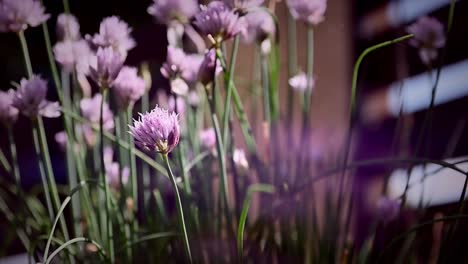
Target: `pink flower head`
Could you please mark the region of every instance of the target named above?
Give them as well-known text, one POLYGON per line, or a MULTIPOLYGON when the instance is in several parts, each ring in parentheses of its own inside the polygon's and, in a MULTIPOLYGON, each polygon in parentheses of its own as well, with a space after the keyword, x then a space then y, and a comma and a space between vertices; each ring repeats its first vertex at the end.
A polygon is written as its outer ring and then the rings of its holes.
POLYGON ((24 115, 34 119, 40 116, 52 118, 60 116, 60 107, 58 102, 51 102, 46 100, 47 89, 48 89, 46 81, 38 76, 33 76, 28 80, 23 78, 20 83, 20 86, 16 92, 13 101, 13 106, 15 107, 24 115))
POLYGON ((258 7, 263 4, 264 0, 224 0, 224 3, 230 7, 231 8, 239 10, 243 12, 249 11, 247 10, 253 8, 258 7))
POLYGON ((428 65, 437 58, 438 49, 443 47, 445 45, 446 39, 443 25, 436 19, 431 17, 420 17, 418 21, 411 25, 407 29, 408 33, 415 35, 410 41, 411 45, 419 49, 420 58, 422 62, 428 65))
POLYGON ((315 85, 315 80, 311 77, 308 82, 308 80, 307 76, 304 72, 300 72, 300 73, 290 78, 288 82, 292 89, 302 92, 306 92, 304 91, 308 90, 308 85, 311 87, 309 88, 313 90, 313 89, 315 85))
POLYGON ((192 84, 196 83, 198 80, 198 73, 201 65, 204 58, 204 56, 199 54, 190 54, 185 56, 184 66, 182 69, 181 76, 187 83, 192 84))
POLYGON ((124 58, 126 57, 129 50, 133 49, 136 45, 135 41, 130 34, 132 30, 127 23, 121 20, 115 16, 104 18, 100 25, 99 34, 96 34, 92 37, 88 35, 86 39, 90 40, 93 45, 97 47, 111 47, 117 52, 124 58))
POLYGON ((216 136, 214 128, 210 128, 200 131, 199 136, 200 141, 203 148, 204 147, 206 149, 212 149, 215 147, 216 141, 216 136))
POLYGON ((101 87, 108 87, 112 86, 113 82, 117 77, 122 67, 123 67, 124 59, 120 54, 114 51, 110 46, 106 48, 99 48, 97 52, 96 56, 92 56, 90 60, 90 68, 89 68, 91 76, 101 87))
POLYGON ((81 74, 85 74, 85 75, 89 73, 89 61, 93 55, 87 41, 83 40, 68 40, 68 39, 61 42, 56 43, 53 49, 55 59, 62 67, 65 71, 70 72, 76 71, 81 74))
MULTIPOLYGON (((94 125, 98 125, 100 120, 100 107, 102 99, 102 94, 97 94, 92 98, 85 98, 80 101, 80 109, 83 117, 87 120, 94 125)), ((107 103, 104 102, 103 111, 103 127, 105 131, 110 131, 114 128, 114 124, 113 115, 107 103)))
POLYGON ((201 11, 195 15, 195 21, 194 23, 201 33, 206 35, 210 35, 215 42, 217 42, 212 44, 218 44, 223 41, 231 38, 245 30, 245 23, 244 19, 227 6, 227 5, 220 1, 214 1, 205 6, 201 6, 201 11))
POLYGON ((324 20, 324 14, 326 10, 327 6, 327 0, 287 0, 287 4, 290 12, 294 19, 302 21, 310 25, 316 25, 324 20))
POLYGON ((15 94, 14 89, 9 90, 5 92, 0 90, 0 122, 4 123, 6 125, 10 125, 15 122, 16 122, 18 115, 18 109, 13 106, 13 102, 15 94))
POLYGON ((44 14, 45 10, 40 1, 32 0, 2 0, 0 3, 0 32, 9 32, 7 31, 16 32, 26 30, 28 26, 35 27, 46 21, 50 16, 49 14, 44 14))
POLYGON ((147 11, 150 15, 154 16, 159 23, 165 24, 169 24, 173 21, 177 21, 181 23, 186 23, 197 13, 198 9, 198 1, 194 0, 153 0, 153 4, 149 6, 147 11))
POLYGON ((219 72, 218 71, 218 67, 220 67, 219 63, 217 63, 215 50, 214 49, 210 49, 205 55, 205 56, 200 66, 200 67, 198 75, 199 80, 203 85, 207 85, 213 82, 215 75, 215 71, 219 72))
POLYGON ((160 70, 162 75, 168 79, 172 79, 178 77, 182 72, 184 68, 186 57, 186 55, 182 49, 171 46, 167 46, 167 54, 166 61, 162 66, 160 70))
POLYGON ((124 167, 121 172, 119 163, 113 161, 113 151, 111 147, 106 147, 104 150, 104 163, 106 175, 106 182, 117 191, 120 187, 120 180, 119 178, 121 174, 122 178, 122 182, 123 184, 127 184, 129 176, 129 167, 124 167))
POLYGON ((146 86, 145 80, 138 76, 136 67, 132 67, 124 66, 117 77, 114 82, 113 90, 116 92, 118 101, 121 105, 125 107, 133 104, 142 97, 145 92, 146 86))
POLYGON ((244 16, 246 21, 247 26, 245 31, 243 32, 242 37, 243 41, 247 43, 251 43, 255 41, 257 42, 261 42, 270 36, 272 36, 275 34, 276 28, 275 22, 272 17, 267 11, 263 10, 253 11, 248 13, 244 16))
POLYGON ((56 31, 58 39, 63 40, 61 41, 68 40, 77 40, 81 39, 80 28, 80 26, 77 19, 74 15, 70 14, 63 13, 58 16, 57 20, 56 31))
POLYGON ((130 133, 134 136, 136 145, 144 150, 166 154, 170 153, 178 144, 180 137, 180 128, 177 114, 156 106, 156 108, 151 111, 144 114, 140 114, 139 120, 134 120, 133 126, 130 126, 130 133))

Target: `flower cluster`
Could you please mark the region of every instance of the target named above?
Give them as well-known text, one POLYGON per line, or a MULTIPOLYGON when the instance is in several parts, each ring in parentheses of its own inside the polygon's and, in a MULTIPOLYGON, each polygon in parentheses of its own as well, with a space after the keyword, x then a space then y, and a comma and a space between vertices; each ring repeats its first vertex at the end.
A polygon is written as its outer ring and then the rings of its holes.
POLYGON ((150 15, 154 16, 156 20, 160 23, 165 24, 169 24, 174 21, 182 23, 186 23, 195 15, 198 10, 198 5, 196 0, 153 0, 152 4, 147 10, 150 15))
POLYGON ((419 49, 419 55, 421 60, 424 64, 429 65, 437 58, 438 53, 438 49, 442 48, 445 45, 446 39, 443 25, 436 19, 431 17, 421 17, 414 24, 410 25, 407 29, 408 33, 415 35, 410 41, 411 45, 419 49))
POLYGON ((40 1, 34 0, 2 0, 0 3, 0 32, 17 32, 25 30, 29 27, 35 27, 46 21, 50 16, 49 14, 45 14, 45 10, 40 1))
POLYGON ((165 109, 156 106, 156 108, 151 111, 144 114, 140 114, 139 120, 135 120, 133 126, 130 126, 130 133, 134 136, 136 145, 142 149, 148 151, 166 154, 170 153, 178 144, 180 136, 180 129, 178 115, 165 109))
POLYGON ((11 89, 5 92, 0 90, 0 122, 6 125, 9 125, 13 123, 17 120, 18 114, 18 109, 13 106, 13 101, 15 94, 14 90, 11 89))
POLYGON ((309 25, 316 25, 324 20, 324 14, 326 10, 327 6, 327 0, 287 0, 287 4, 290 12, 292 16, 296 19, 304 22, 309 25))
POLYGON ((206 6, 202 6, 200 12, 196 14, 194 23, 201 33, 209 36, 214 45, 219 45, 223 41, 231 38, 244 31, 246 26, 244 18, 239 16, 236 12, 221 1, 213 1, 206 6))
POLYGON ((115 51, 111 47, 101 48, 101 46, 98 50, 96 55, 90 58, 90 75, 98 85, 102 88, 107 88, 112 86, 114 81, 117 77, 124 64, 124 57, 119 53, 115 51))
POLYGON ((122 107, 125 108, 130 105, 133 105, 136 101, 142 97, 145 92, 146 84, 144 79, 138 76, 136 68, 132 67, 124 66, 115 80, 113 86, 113 91, 115 91, 119 102, 122 107))
POLYGON ((60 116, 60 111, 61 109, 58 102, 51 102, 46 100, 47 91, 48 89, 46 81, 38 76, 33 76, 29 79, 21 79, 20 86, 16 92, 13 99, 13 106, 17 108, 23 115, 27 116, 32 119, 34 119, 40 116, 52 118, 60 116))

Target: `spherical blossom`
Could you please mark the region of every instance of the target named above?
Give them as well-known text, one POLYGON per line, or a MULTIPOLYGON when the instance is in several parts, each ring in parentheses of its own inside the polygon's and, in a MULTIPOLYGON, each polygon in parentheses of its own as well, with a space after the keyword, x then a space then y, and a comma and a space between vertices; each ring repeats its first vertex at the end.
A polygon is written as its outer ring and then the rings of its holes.
POLYGON ((410 41, 411 45, 419 49, 419 55, 422 62, 428 65, 437 58, 438 49, 443 47, 445 45, 446 39, 443 25, 436 19, 431 17, 420 17, 418 21, 411 25, 407 29, 408 33, 415 35, 410 41))
POLYGON ((293 89, 302 92, 306 92, 304 91, 308 90, 308 84, 310 88, 312 91, 315 85, 315 81, 311 76, 308 82, 307 74, 303 73, 305 72, 300 72, 300 73, 296 75, 289 79, 288 83, 292 88, 293 89))
POLYGON ((0 32, 9 32, 7 31, 18 32, 24 30, 26 30, 28 26, 35 27, 46 21, 50 16, 49 14, 44 14, 45 10, 40 1, 32 0, 2 0, 0 3, 0 32))
POLYGON ((224 0, 224 3, 230 7, 230 8, 237 9, 243 11, 247 11, 252 8, 258 7, 263 4, 264 0, 224 0))
POLYGON ((56 43, 53 49, 54 56, 56 61, 60 64, 65 71, 70 72, 76 71, 81 74, 85 74, 85 75, 89 73, 89 64, 90 60, 93 55, 87 41, 82 39, 80 40, 65 40, 61 42, 56 43))
POLYGON ((21 79, 20 86, 16 92, 13 101, 13 106, 17 108, 22 114, 31 118, 37 118, 40 114, 40 116, 47 117, 51 118, 60 116, 60 107, 58 102, 51 102, 46 100, 47 89, 48 89, 46 81, 38 76, 33 76, 29 79, 21 79))
MULTIPOLYGON (((93 125, 99 125, 100 119, 100 110, 102 98, 102 94, 97 94, 92 98, 85 98, 80 101, 80 109, 83 117, 93 125)), ((103 127, 105 131, 110 131, 114 128, 114 124, 113 115, 107 103, 104 101, 103 110, 103 127)))
POLYGON ((111 16, 113 17, 108 17, 103 20, 100 25, 99 33, 94 35, 93 37, 87 36, 91 43, 97 47, 111 47, 123 57, 126 58, 128 51, 135 47, 136 43, 130 34, 132 30, 127 23, 121 20, 115 16, 111 16))
POLYGON ((144 79, 138 76, 136 68, 132 67, 124 66, 117 77, 114 82, 113 89, 116 93, 119 103, 124 107, 126 107, 133 104, 142 97, 145 92, 146 84, 144 79))
POLYGON ((200 12, 195 15, 195 21, 194 23, 201 33, 211 36, 212 40, 217 45, 224 40, 231 38, 244 30, 245 30, 245 20, 236 13, 225 4, 219 1, 213 1, 206 6, 202 6, 200 12))
POLYGON ((216 68, 218 63, 217 63, 215 50, 211 48, 205 55, 204 59, 201 64, 198 75, 199 80, 203 85, 207 85, 213 82, 214 77, 216 68))
POLYGON ((166 154, 170 153, 178 144, 180 137, 180 128, 177 114, 156 106, 156 108, 151 111, 144 114, 140 114, 139 120, 135 120, 133 126, 130 126, 130 133, 134 136, 136 145, 144 150, 166 154))
POLYGON ((245 15, 246 24, 247 26, 245 31, 243 32, 242 37, 243 41, 247 43, 251 43, 255 41, 257 42, 261 42, 270 36, 272 36, 275 34, 276 28, 275 22, 270 14, 266 11, 262 10, 257 10, 259 11, 254 11, 250 12, 245 15))
POLYGON ((81 39, 80 28, 80 26, 77 19, 74 15, 70 14, 63 13, 58 16, 57 20, 56 31, 58 39, 63 40, 61 41, 68 40, 77 40, 81 39))
POLYGON ((212 149, 215 147, 216 143, 216 136, 214 128, 210 128, 200 131, 199 135, 199 139, 201 143, 201 146, 206 149, 212 149))
POLYGON ((198 9, 198 1, 194 0, 153 0, 153 4, 149 6, 147 11, 150 15, 154 16, 159 23, 165 24, 169 24, 173 21, 177 21, 181 23, 186 23, 197 13, 198 9))
POLYGON ((327 0, 287 0, 287 4, 290 12, 292 16, 296 19, 304 22, 310 25, 316 25, 324 20, 324 14, 326 10, 327 4, 327 0))
POLYGON ((110 46, 106 48, 99 48, 97 52, 96 56, 91 56, 89 68, 91 76, 101 87, 108 87, 112 86, 113 82, 118 75, 122 67, 123 67, 124 59, 119 53, 114 51, 110 46))
POLYGON ((5 124, 6 125, 10 125, 16 121, 18 116, 18 109, 13 106, 13 101, 15 94, 14 89, 9 90, 5 92, 0 90, 0 122, 5 124))

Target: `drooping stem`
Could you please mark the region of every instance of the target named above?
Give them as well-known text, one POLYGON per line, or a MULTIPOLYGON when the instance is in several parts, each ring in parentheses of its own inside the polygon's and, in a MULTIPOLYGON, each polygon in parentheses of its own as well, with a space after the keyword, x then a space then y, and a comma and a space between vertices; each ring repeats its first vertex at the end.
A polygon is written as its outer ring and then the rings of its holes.
POLYGON ((104 142, 103 115, 104 105, 107 94, 107 87, 101 87, 101 92, 102 98, 100 106, 99 131, 100 163, 100 171, 102 184, 104 185, 105 213, 105 217, 107 240, 107 244, 110 258, 112 263, 114 262, 114 253, 112 225, 112 220, 110 214, 110 196, 109 187, 106 180, 105 166, 104 155, 104 142))
POLYGON ((162 156, 167 170, 167 172, 171 181, 172 185, 176 198, 176 202, 178 213, 179 223, 183 237, 185 250, 190 263, 192 263, 192 259, 189 241, 185 222, 182 204, 180 196, 178 189, 176 180, 172 172, 169 162, 167 154, 163 154, 162 156))
POLYGON ((33 73, 29 52, 26 39, 24 33, 24 31, 19 31, 18 34, 20 41, 22 49, 25 65, 27 72, 29 78, 32 77, 33 73))

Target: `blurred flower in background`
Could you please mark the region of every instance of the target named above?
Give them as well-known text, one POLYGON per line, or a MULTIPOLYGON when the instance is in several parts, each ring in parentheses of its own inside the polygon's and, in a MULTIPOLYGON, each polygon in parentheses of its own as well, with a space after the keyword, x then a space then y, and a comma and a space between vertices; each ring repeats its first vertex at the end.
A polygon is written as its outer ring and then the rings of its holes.
POLYGON ((138 76, 136 67, 132 67, 124 66, 115 80, 113 86, 113 90, 117 94, 117 99, 121 107, 125 108, 133 104, 142 97, 145 92, 146 84, 144 79, 138 76))
POLYGON ((263 4, 264 0, 224 0, 224 3, 227 5, 231 8, 240 10, 241 12, 245 12, 249 10, 247 9, 250 9, 261 6, 263 4))
POLYGON ((382 222, 387 223, 393 220, 398 216, 400 208, 401 202, 400 200, 391 199, 387 197, 381 197, 377 202, 376 206, 377 211, 376 211, 378 219, 382 222))
POLYGON ((308 81, 307 75, 303 72, 301 72, 289 79, 288 83, 292 88, 293 89, 300 92, 305 92, 307 89, 309 84, 311 90, 313 90, 315 84, 315 80, 311 77, 308 81))
POLYGON ((0 32, 6 32, 10 31, 13 32, 17 32, 25 30, 29 27, 35 27, 46 21, 50 16, 49 14, 45 14, 45 10, 40 1, 30 0, 2 0, 0 3, 0 32))
POLYGON ((324 14, 326 10, 327 6, 327 0, 287 0, 287 4, 290 12, 292 16, 296 19, 304 22, 309 25, 316 25, 324 20, 324 14))
POLYGON ((415 36, 410 40, 410 44, 414 47, 419 49, 419 55, 422 62, 427 66, 431 66, 433 61, 437 58, 438 53, 438 49, 442 48, 446 44, 446 39, 443 25, 435 18, 425 16, 418 19, 415 23, 411 25, 407 28, 407 32, 415 36))
MULTIPOLYGON (((100 118, 100 107, 102 99, 102 95, 97 93, 94 97, 90 98, 85 98, 80 101, 80 109, 83 117, 93 125, 98 125, 100 118)), ((111 131, 114 127, 113 113, 111 111, 107 103, 104 101, 103 112, 103 128, 107 131, 111 131)))
POLYGON ((0 122, 7 126, 9 126, 17 120, 18 114, 19 113, 18 109, 13 106, 13 101, 15 96, 15 92, 12 88, 7 91, 0 91, 0 122))
POLYGON ((215 148, 216 141, 216 137, 214 128, 210 127, 212 128, 208 128, 199 132, 199 137, 201 144, 202 147, 206 149, 211 150, 215 148))
POLYGON ((246 43, 250 43, 257 42, 259 43, 270 37, 275 35, 276 29, 275 22, 271 14, 264 10, 256 10, 246 14, 244 17, 246 21, 246 29, 242 35, 242 40, 246 43))
POLYGON ((81 39, 80 26, 77 19, 74 15, 70 14, 63 13, 58 16, 57 21, 56 28, 57 38, 60 40, 77 40, 81 39))
POLYGON ((90 75, 98 85, 102 88, 108 88, 113 85, 113 82, 117 77, 122 67, 123 67, 124 59, 120 54, 114 51, 110 46, 106 48, 99 48, 97 52, 96 56, 91 56, 90 61, 90 75))
POLYGON ((198 10, 198 4, 196 0, 153 0, 153 3, 149 6, 147 11, 150 15, 154 16, 156 20, 160 23, 165 24, 169 24, 174 21, 182 23, 187 23, 195 15, 198 10))
POLYGON ((54 56, 56 61, 60 64, 65 71, 70 73, 76 70, 79 74, 83 74, 85 75, 89 73, 89 64, 90 60, 93 55, 91 50, 86 40, 80 39, 82 40, 65 40, 61 42, 56 43, 53 49, 54 56))

